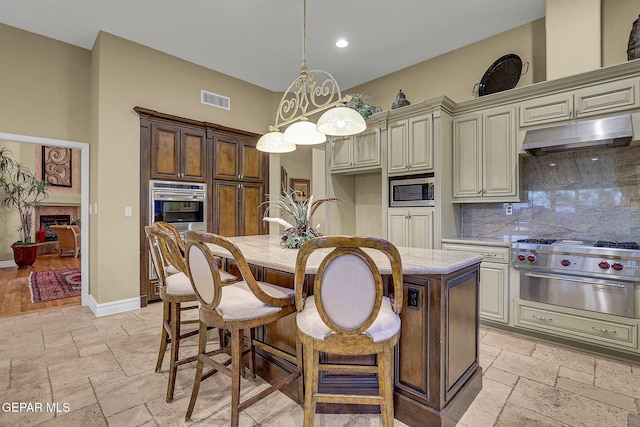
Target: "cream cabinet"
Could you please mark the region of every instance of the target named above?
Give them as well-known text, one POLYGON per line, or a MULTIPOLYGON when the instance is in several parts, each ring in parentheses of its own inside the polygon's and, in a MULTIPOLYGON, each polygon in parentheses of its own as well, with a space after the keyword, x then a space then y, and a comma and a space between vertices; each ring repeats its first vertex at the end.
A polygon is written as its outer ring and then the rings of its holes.
POLYGON ((640 106, 639 83, 637 78, 609 82, 585 87, 579 89, 540 97, 522 102, 519 106, 519 127, 525 127, 565 121, 638 108, 640 106))
POLYGON ((369 127, 360 134, 344 137, 333 137, 331 140, 331 165, 330 167, 332 172, 353 172, 363 170, 369 170, 381 168, 381 152, 380 131, 380 127, 369 127))
POLYGON ((432 114, 423 114, 389 123, 387 131, 387 155, 388 153, 387 170, 389 175, 396 174, 410 174, 434 170, 433 118, 432 114))
POLYGON ((455 117, 453 123, 453 202, 511 202, 519 200, 519 162, 516 141, 515 107, 501 107, 455 117))
POLYGON ((479 305, 479 314, 481 319, 496 322, 507 324, 509 320, 509 263, 509 247, 500 247, 462 244, 452 243, 442 243, 442 250, 469 252, 483 255, 483 260, 480 266, 479 305))
POLYGON ((538 332, 608 348, 637 352, 639 351, 638 338, 638 328, 640 324, 640 320, 591 312, 529 301, 514 299, 514 326, 538 332))
POLYGON ((433 220, 434 210, 431 208, 415 208, 411 209, 401 208, 388 208, 388 234, 387 239, 395 245, 401 246, 433 249, 433 220))

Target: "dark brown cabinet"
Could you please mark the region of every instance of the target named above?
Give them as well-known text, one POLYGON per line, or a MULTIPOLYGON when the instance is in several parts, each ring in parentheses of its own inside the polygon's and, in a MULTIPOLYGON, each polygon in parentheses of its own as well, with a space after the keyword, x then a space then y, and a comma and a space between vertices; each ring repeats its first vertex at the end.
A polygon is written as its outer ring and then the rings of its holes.
POLYGON ((151 178, 162 180, 179 180, 204 182, 206 177, 205 159, 206 155, 206 134, 204 129, 200 129, 161 122, 151 122, 151 151, 150 155, 151 165, 151 178))
POLYGON ((260 135, 215 124, 167 114, 140 107, 133 108, 140 116, 140 266, 140 303, 143 308, 149 302, 160 300, 155 280, 150 279, 149 250, 144 228, 151 223, 149 208, 149 180, 196 182, 207 183, 207 231, 227 236, 265 234, 268 229, 262 220, 266 206, 260 204, 266 200, 266 190, 268 186, 268 154, 258 151, 255 145, 260 135))
POLYGON ((264 234, 265 228, 262 223, 264 208, 261 204, 264 200, 264 187, 262 183, 230 181, 223 181, 215 180, 213 186, 214 214, 214 223, 212 232, 225 236, 234 236, 264 234))
POLYGON ((232 180, 262 182, 265 180, 265 168, 266 156, 256 149, 256 142, 255 138, 249 138, 241 136, 222 133, 213 134, 213 178, 216 180, 232 180))

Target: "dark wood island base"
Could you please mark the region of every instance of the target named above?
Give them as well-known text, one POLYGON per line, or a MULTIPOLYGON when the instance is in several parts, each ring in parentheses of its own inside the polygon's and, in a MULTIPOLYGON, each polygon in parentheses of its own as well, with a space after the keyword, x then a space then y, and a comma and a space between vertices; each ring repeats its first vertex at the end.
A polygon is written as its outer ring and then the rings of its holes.
MULTIPOLYGON (((395 352, 394 398, 395 418, 410 426, 455 426, 482 388, 482 370, 478 363, 479 349, 478 286, 480 257, 462 253, 408 248, 400 248, 403 259, 403 270, 407 273, 403 277, 404 301, 401 336, 395 352), (454 253, 453 259, 446 258, 454 253)), ((276 252, 265 250, 267 236, 232 237, 251 265, 257 279, 293 288, 293 275, 296 251, 280 249, 277 238, 268 240, 276 245, 276 252), (261 239, 262 243, 254 247, 252 239, 261 239), (278 260, 270 263, 268 258, 278 260)), ((340 393, 377 391, 377 379, 375 375, 339 374, 328 372, 320 375, 320 391, 340 393)), ((295 313, 256 332, 258 338, 291 354, 295 354, 295 313)), ((257 350, 256 373, 270 383, 278 382, 295 368, 287 362, 274 356, 266 356, 257 350)), ((318 413, 376 413, 379 408, 354 405, 318 404, 318 413)), ((320 355, 334 363, 373 363, 373 356, 360 357, 356 360, 341 356, 320 355)), ((294 400, 301 402, 296 382, 281 390, 294 400)), ((309 280, 316 271, 307 270, 309 280)), ((384 274, 384 262, 378 266, 384 274)))

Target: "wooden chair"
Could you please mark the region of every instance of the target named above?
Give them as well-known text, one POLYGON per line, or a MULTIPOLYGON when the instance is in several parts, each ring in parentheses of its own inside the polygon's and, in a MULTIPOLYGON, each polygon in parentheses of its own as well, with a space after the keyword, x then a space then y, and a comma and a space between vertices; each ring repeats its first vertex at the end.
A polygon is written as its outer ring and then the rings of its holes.
POLYGON ((244 369, 243 361, 248 354, 249 377, 253 377, 253 370, 255 358, 255 346, 301 367, 301 352, 291 355, 255 339, 253 329, 281 319, 295 311, 293 290, 267 283, 256 281, 243 255, 234 243, 224 237, 209 233, 189 231, 184 234, 186 238, 186 258, 187 270, 200 305, 199 313, 200 325, 199 353, 192 393, 186 416, 187 420, 191 418, 198 394, 201 381, 218 372, 231 377, 232 384, 231 397, 231 427, 238 427, 240 412, 266 396, 297 379, 301 374, 299 369, 280 381, 240 403, 240 377, 244 369), (210 249, 210 245, 220 246, 231 254, 244 280, 222 287, 219 268, 210 249), (207 326, 228 330, 230 334, 229 346, 207 354, 205 330, 207 326), (214 360, 211 356, 222 352, 231 354, 230 366, 214 360), (203 375, 204 364, 214 369, 203 375), (245 337, 246 329, 251 329, 250 333, 245 337), (245 338, 248 346, 245 350, 245 338))
POLYGON ((53 225, 49 226, 56 231, 58 239, 58 254, 61 258, 64 252, 72 252, 74 257, 77 258, 80 252, 81 242, 81 238, 80 227, 76 225, 53 225))
POLYGON ((394 347, 399 338, 401 322, 399 317, 402 306, 403 288, 401 258, 395 246, 385 240, 361 237, 328 236, 311 239, 300 248, 297 257, 295 279, 298 336, 304 351, 304 382, 305 386, 304 427, 313 426, 317 403, 371 404, 380 405, 383 426, 393 426, 394 413, 393 404, 393 364, 394 347), (318 393, 319 371, 377 373, 379 387, 379 396, 348 394, 318 393), (383 252, 390 262, 393 282, 393 299, 383 296, 383 282, 381 274, 369 254, 362 248, 383 252), (315 276, 312 295, 307 297, 304 290, 304 283, 306 263, 311 253, 322 248, 334 248, 322 261, 315 276), (340 355, 376 355, 377 366, 342 364, 320 363, 319 352, 340 355))
POLYGON ((185 306, 181 304, 191 302, 196 303, 197 299, 189 279, 185 273, 186 267, 184 260, 180 254, 177 245, 171 236, 158 227, 146 226, 145 230, 149 244, 152 263, 158 279, 159 294, 163 302, 163 325, 159 352, 155 370, 160 373, 167 346, 170 342, 170 358, 169 377, 166 398, 167 403, 173 400, 177 370, 180 365, 196 361, 197 355, 181 359, 179 357, 179 346, 182 339, 195 335, 200 331, 197 329, 182 334, 181 326, 187 324, 197 324, 198 320, 182 320, 181 311, 198 308, 195 304, 185 306), (170 274, 171 267, 178 272, 170 274))
POLYGON ((179 232, 177 228, 171 224, 163 221, 159 221, 154 224, 159 227, 172 236, 174 240, 177 244, 180 251, 183 257, 185 252, 185 245, 179 232))

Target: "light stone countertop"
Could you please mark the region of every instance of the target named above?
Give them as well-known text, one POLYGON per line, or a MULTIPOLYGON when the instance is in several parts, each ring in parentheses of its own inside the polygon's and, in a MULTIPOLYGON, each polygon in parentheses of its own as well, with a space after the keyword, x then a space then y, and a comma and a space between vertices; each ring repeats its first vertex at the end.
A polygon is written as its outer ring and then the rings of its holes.
MULTIPOLYGON (((468 266, 481 262, 483 256, 462 252, 402 247, 397 247, 402 259, 403 274, 448 274, 468 266)), ((229 238, 238 246, 248 263, 262 266, 285 272, 294 273, 295 269, 298 250, 285 248, 280 245, 280 236, 258 235, 256 236, 242 236, 229 238)), ((323 257, 328 253, 331 249, 320 249, 311 255, 307 263, 306 274, 315 274, 323 257)), ((390 263, 384 254, 374 250, 366 250, 383 274, 390 274, 390 263)), ((210 246, 212 251, 216 255, 224 257, 231 257, 227 251, 217 246, 210 246)))

